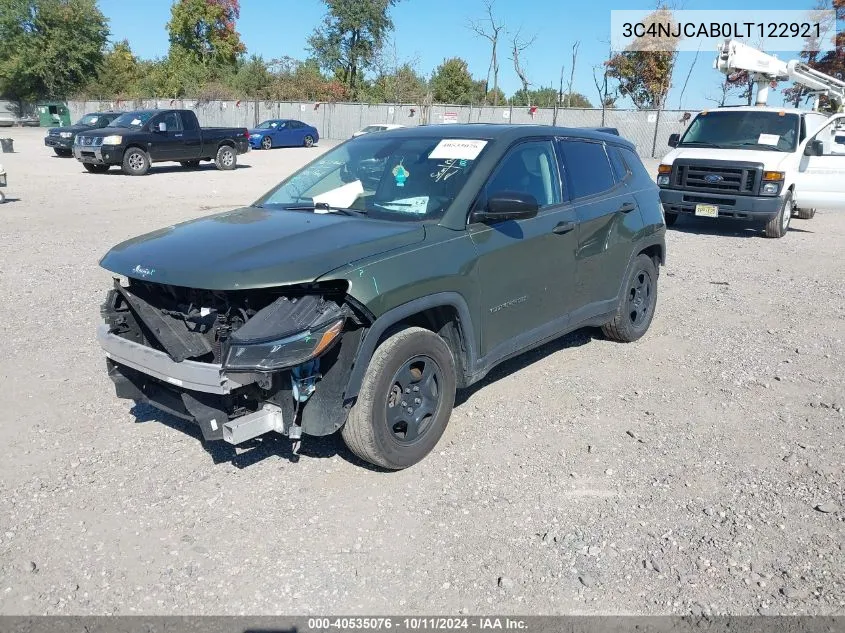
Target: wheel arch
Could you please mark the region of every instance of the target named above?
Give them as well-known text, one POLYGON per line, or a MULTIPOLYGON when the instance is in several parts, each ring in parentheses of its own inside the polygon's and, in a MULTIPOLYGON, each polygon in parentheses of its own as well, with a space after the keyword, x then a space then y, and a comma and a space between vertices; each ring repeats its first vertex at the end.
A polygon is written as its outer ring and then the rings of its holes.
POLYGON ((368 329, 357 352, 344 393, 344 401, 357 397, 368 365, 377 347, 392 334, 407 327, 418 326, 429 330, 441 336, 448 344, 455 358, 459 388, 466 385, 476 358, 474 331, 468 306, 463 296, 455 292, 442 292, 413 300, 388 311, 376 319, 368 329))

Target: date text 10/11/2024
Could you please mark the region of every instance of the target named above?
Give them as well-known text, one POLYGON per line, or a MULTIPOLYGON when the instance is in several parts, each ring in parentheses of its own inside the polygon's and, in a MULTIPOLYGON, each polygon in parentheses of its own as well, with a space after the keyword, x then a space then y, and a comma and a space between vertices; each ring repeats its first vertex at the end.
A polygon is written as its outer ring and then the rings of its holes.
POLYGON ((400 618, 380 617, 371 618, 308 618, 308 631, 356 630, 384 630, 407 631, 427 630, 432 631, 465 630, 512 630, 527 631, 528 627, 526 621, 518 618, 480 617, 471 618, 463 617, 404 617, 400 618))

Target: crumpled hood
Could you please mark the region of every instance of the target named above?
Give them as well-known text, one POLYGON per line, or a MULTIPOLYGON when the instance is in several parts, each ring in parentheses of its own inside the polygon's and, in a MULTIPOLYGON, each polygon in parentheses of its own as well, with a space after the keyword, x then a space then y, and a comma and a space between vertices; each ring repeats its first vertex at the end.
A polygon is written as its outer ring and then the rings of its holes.
POLYGON ((671 164, 678 159, 697 159, 738 162, 758 162, 763 164, 765 170, 775 170, 794 154, 783 152, 771 151, 727 149, 696 147, 675 148, 662 159, 662 164, 671 164))
POLYGON ((315 281, 322 274, 359 260, 422 241, 426 230, 419 224, 299 211, 273 210, 247 207, 182 223, 131 239, 112 248, 99 262, 102 267, 119 275, 185 287, 218 290, 250 289, 315 281))

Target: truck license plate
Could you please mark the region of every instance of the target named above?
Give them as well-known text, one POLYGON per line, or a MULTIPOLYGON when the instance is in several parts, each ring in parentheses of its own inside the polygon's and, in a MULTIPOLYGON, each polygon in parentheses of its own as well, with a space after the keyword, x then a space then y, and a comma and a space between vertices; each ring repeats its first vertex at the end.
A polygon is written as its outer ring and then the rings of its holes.
POLYGON ((714 205, 709 205, 697 204, 695 210, 695 215, 700 216, 718 218, 718 206, 714 205))

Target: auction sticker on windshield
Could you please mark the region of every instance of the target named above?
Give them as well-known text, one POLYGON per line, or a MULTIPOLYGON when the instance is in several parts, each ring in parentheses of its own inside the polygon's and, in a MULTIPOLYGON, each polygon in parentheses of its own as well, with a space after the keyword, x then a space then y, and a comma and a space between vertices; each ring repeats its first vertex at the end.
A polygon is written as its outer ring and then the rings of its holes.
POLYGON ((769 145, 777 145, 781 136, 775 134, 771 134, 761 133, 758 139, 758 144, 769 145))
POLYGON ((480 140, 454 139, 445 139, 440 141, 434 149, 429 155, 429 159, 445 159, 474 160, 480 153, 486 145, 488 141, 480 140))

